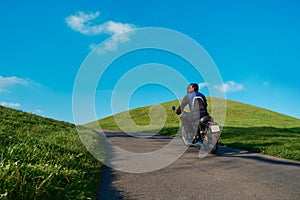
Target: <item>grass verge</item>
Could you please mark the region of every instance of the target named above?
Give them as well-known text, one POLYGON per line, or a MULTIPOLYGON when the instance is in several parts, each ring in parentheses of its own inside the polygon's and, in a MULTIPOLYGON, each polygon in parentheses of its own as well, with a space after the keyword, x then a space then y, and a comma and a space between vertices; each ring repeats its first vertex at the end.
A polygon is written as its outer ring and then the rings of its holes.
MULTIPOLYGON (((68 123, 45 118, 0 106, 0 199, 95 199, 101 174, 102 164, 89 153, 81 142, 76 130, 75 125, 68 123)), ((91 130, 86 130, 87 134, 94 135, 95 133, 91 130)))

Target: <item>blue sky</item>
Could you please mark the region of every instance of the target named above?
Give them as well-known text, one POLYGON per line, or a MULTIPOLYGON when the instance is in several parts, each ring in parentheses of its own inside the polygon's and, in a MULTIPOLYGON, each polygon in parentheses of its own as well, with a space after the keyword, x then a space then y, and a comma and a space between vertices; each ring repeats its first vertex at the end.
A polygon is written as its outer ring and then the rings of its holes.
MULTIPOLYGON (((6 106, 65 121, 73 122, 72 111, 72 91, 76 75, 83 61, 93 47, 111 36, 130 29, 142 27, 162 27, 175 30, 187 35, 201 44, 210 55, 216 64, 222 76, 224 83, 220 88, 226 92, 227 99, 235 100, 269 109, 295 117, 300 118, 299 98, 300 46, 300 5, 298 1, 259 0, 204 1, 200 0, 182 1, 155 0, 151 1, 137 1, 129 0, 121 1, 79 0, 67 1, 63 0, 59 1, 13 1, 2 1, 0 9, 0 104, 6 106)), ((153 85, 148 85, 138 89, 129 102, 132 107, 172 100, 174 96, 167 89, 153 85), (147 99, 140 98, 146 94, 147 99)), ((138 62, 133 58, 128 57, 126 63, 160 62, 160 57, 153 54, 153 57, 142 59, 138 62)), ((97 116, 102 117, 110 114, 110 108, 97 108, 97 116)), ((172 56, 164 55, 164 62, 170 66, 175 65, 172 56)), ((192 76, 189 80, 201 82, 203 80, 195 80, 192 76)), ((186 85, 181 87, 184 95, 186 85)), ((104 99, 109 97, 95 96, 104 99)), ((108 77, 106 84, 111 81, 108 77)))

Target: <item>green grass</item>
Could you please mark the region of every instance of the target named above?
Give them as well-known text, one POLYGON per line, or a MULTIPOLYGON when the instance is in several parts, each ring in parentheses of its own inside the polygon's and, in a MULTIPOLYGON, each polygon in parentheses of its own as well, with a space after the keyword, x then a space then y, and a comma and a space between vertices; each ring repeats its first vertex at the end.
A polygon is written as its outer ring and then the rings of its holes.
MULTIPOLYGON (((93 157, 86 149, 83 145, 76 130, 75 125, 22 112, 0 106, 0 199, 95 199, 101 173, 102 164, 93 157)), ((97 134, 87 129, 86 132, 91 135, 97 134)))
MULTIPOLYGON (((227 106, 226 119, 221 136, 220 140, 223 145, 236 148, 258 152, 274 156, 300 161, 300 119, 298 119, 257 107, 228 100, 226 102, 227 106)), ((179 105, 178 100, 161 104, 166 110, 167 118, 164 126, 161 131, 157 128, 150 129, 141 125, 147 125, 151 122, 149 115, 150 107, 145 107, 134 109, 129 111, 130 116, 135 123, 142 126, 136 127, 127 125, 123 127, 123 130, 134 131, 156 132, 158 131, 162 134, 175 136, 177 133, 179 125, 179 117, 170 109, 174 105, 179 105)), ((126 112, 123 112, 116 115, 105 118, 98 121, 87 124, 88 127, 93 128, 99 128, 99 124, 102 129, 119 130, 120 128, 116 125, 114 117, 115 118, 121 121, 126 119, 126 112)), ((216 111, 213 116, 217 122, 218 120, 219 114, 216 111)), ((209 105, 212 98, 208 98, 209 105)), ((163 121, 163 117, 162 119, 157 122, 163 121)))
POLYGON ((245 104, 238 103, 231 101, 227 101, 227 116, 225 125, 221 137, 221 142, 228 146, 252 151, 279 157, 296 160, 300 161, 300 120, 296 118, 291 117, 264 109, 245 104))

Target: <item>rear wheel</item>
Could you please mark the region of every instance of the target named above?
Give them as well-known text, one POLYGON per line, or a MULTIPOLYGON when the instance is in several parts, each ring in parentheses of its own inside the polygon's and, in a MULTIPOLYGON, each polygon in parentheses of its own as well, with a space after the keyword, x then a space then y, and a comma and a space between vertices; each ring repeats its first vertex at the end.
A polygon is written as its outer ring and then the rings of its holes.
POLYGON ((210 154, 216 154, 218 149, 218 141, 212 149, 211 148, 210 154))
POLYGON ((215 138, 212 134, 208 133, 208 130, 205 131, 207 131, 205 136, 204 137, 203 144, 204 142, 206 152, 209 152, 211 154, 216 154, 216 153, 218 149, 218 142, 217 138, 215 138))

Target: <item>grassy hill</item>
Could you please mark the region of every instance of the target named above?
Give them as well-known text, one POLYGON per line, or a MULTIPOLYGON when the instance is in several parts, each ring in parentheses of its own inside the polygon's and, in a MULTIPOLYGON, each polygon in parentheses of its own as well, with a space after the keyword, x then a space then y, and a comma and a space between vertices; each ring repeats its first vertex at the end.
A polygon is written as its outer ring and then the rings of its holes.
MULTIPOLYGON (((0 199, 94 199, 96 193, 102 166, 84 147, 76 131, 75 125, 50 119, 0 106, 0 199)), ((295 160, 300 160, 300 120, 264 109, 232 101, 227 101, 227 107, 226 120, 220 140, 224 145, 253 151, 295 160)), ((124 129, 131 131, 139 131, 154 132, 158 131, 162 134, 176 136, 180 120, 170 108, 174 105, 178 105, 179 101, 172 101, 153 107, 152 110, 164 108, 167 117, 163 129, 144 126, 151 122, 149 115, 150 107, 142 107, 125 112, 90 123, 85 126, 85 132, 91 135, 96 134, 89 129, 99 128, 99 123, 102 129, 118 130, 119 128, 116 124, 114 118, 125 119, 128 112, 132 119, 139 127, 128 126, 124 129)), ((158 120, 153 122, 154 126, 164 120, 163 115, 157 115, 158 120)), ((213 117, 218 120, 217 112, 213 117)))
POLYGON ((97 188, 100 178, 101 168, 101 164, 87 152, 86 148, 82 144, 73 124, 58 121, 0 106, 0 199, 95 199, 97 188))
MULTIPOLYGON (((300 119, 298 119, 257 107, 245 104, 227 100, 227 108, 225 125, 224 125, 220 140, 223 145, 252 151, 285 158, 297 160, 300 160, 300 119)), ((151 120, 149 116, 150 106, 134 109, 129 111, 131 118, 140 127, 127 126, 122 130, 135 131, 156 132, 159 128, 150 130, 148 127, 142 126, 149 124, 151 120)), ((176 136, 180 120, 170 108, 174 105, 179 105, 178 100, 161 104, 165 108, 167 117, 164 127, 159 133, 163 134, 176 136)), ((119 119, 121 121, 126 118, 128 112, 124 112, 116 115, 105 118, 98 121, 87 124, 86 126, 92 128, 99 128, 99 124, 102 129, 118 130, 120 129, 116 124, 114 118, 119 119)), ((158 123, 165 119, 158 117, 158 123)), ((218 122, 217 113, 214 117, 218 122)), ((208 103, 212 100, 208 97, 208 103)))

